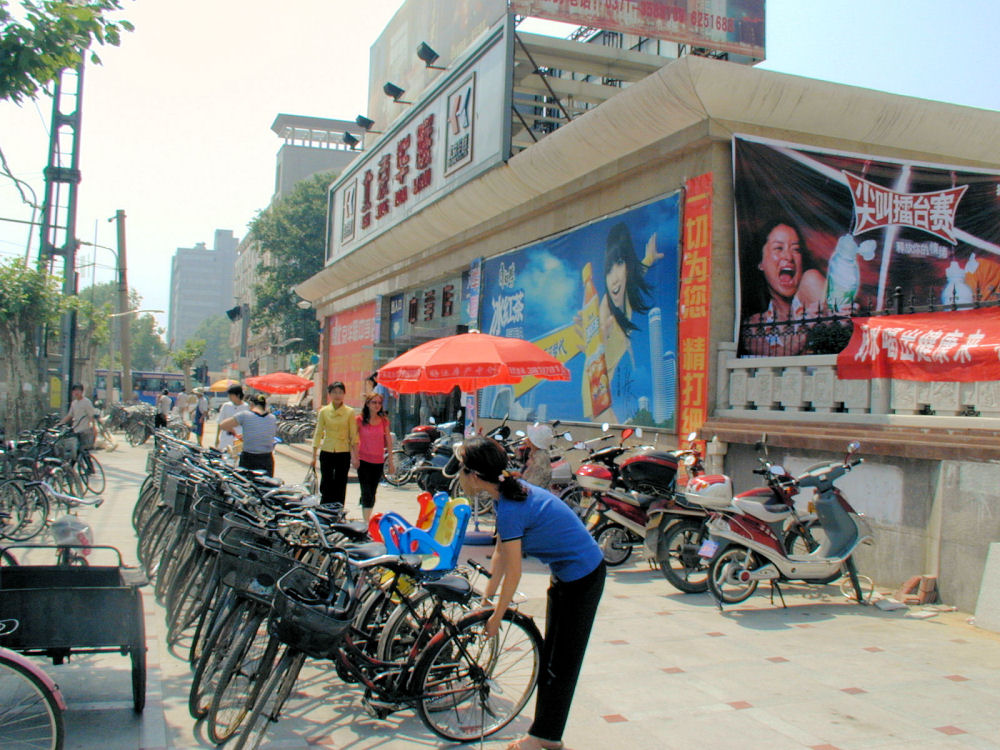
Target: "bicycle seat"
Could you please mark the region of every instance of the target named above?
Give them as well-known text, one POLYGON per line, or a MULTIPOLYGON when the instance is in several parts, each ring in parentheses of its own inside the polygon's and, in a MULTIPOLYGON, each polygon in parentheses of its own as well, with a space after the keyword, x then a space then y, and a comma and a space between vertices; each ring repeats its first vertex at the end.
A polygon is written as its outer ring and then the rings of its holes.
POLYGON ((378 542, 371 542, 363 544, 349 545, 344 548, 350 559, 358 561, 367 560, 387 554, 387 550, 386 545, 378 542))
POLYGON ((352 542, 362 542, 368 538, 368 530, 367 525, 363 522, 358 522, 354 523, 335 523, 330 525, 330 529, 343 535, 352 542))
POLYGON ((449 602, 463 603, 468 600, 472 592, 472 587, 469 580, 459 575, 447 575, 435 580, 421 582, 422 587, 440 599, 449 602))

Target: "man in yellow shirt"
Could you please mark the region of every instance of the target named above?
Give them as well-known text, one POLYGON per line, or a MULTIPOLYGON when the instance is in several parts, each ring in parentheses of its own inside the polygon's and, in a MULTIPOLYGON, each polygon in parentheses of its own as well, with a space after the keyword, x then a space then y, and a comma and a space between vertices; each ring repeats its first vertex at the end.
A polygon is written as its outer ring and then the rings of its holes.
POLYGON ((320 492, 323 504, 338 504, 344 506, 349 467, 358 467, 358 454, 359 434, 357 417, 353 408, 344 404, 345 385, 337 380, 327 387, 329 403, 320 409, 313 439, 312 468, 316 468, 317 452, 320 464, 320 492))

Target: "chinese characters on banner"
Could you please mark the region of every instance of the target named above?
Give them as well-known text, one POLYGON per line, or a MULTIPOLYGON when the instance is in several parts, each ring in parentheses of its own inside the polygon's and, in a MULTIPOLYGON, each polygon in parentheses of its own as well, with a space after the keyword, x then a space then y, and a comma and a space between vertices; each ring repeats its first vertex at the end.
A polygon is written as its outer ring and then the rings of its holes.
POLYGON ((853 319, 854 331, 847 348, 838 355, 837 372, 840 379, 892 378, 905 380, 974 382, 1000 380, 1000 307, 967 310, 853 319))
POLYGON ((681 43, 764 59, 765 0, 729 0, 719 3, 702 0, 511 0, 511 11, 521 15, 538 17, 600 29, 610 30, 681 43))
POLYGON ((327 321, 329 355, 326 380, 323 393, 325 398, 325 385, 335 381, 343 381, 346 389, 345 402, 354 406, 361 406, 364 381, 373 370, 373 345, 376 333, 376 321, 377 307, 375 301, 330 316, 327 321))
POLYGON ((712 198, 713 192, 712 173, 707 173, 686 181, 683 215, 682 256, 680 276, 679 309, 679 395, 678 434, 683 445, 689 433, 698 431, 707 419, 708 412, 707 393, 709 362, 709 319, 711 280, 712 198))

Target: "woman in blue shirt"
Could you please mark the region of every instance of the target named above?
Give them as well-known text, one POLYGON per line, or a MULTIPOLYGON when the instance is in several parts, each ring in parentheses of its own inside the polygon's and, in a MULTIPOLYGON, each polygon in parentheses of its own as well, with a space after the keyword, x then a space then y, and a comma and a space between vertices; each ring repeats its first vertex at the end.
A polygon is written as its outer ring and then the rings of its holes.
POLYGON ((549 566, 552 576, 547 595, 546 622, 534 721, 527 735, 509 746, 508 750, 556 750, 562 747, 562 737, 590 633, 604 586, 606 569, 601 550, 570 507, 548 491, 518 480, 509 472, 507 454, 500 444, 490 438, 472 437, 462 445, 460 483, 467 497, 482 491, 493 498, 496 512, 497 543, 492 560, 492 574, 484 593, 487 600, 499 590, 494 612, 487 622, 486 631, 489 636, 497 635, 504 612, 510 603, 520 581, 522 553, 536 557, 549 566))

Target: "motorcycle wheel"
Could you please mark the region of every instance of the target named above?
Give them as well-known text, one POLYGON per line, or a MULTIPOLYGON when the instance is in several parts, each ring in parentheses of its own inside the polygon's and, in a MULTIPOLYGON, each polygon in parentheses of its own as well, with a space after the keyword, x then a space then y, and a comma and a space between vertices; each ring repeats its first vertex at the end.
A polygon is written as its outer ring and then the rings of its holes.
POLYGON ((615 567, 624 564, 630 557, 632 553, 632 546, 630 542, 628 530, 616 523, 606 522, 596 527, 591 533, 601 549, 606 564, 610 567, 615 567))
POLYGON ((574 485, 569 487, 561 493, 560 497, 574 512, 580 520, 586 523, 588 511, 587 499, 582 488, 578 486, 574 485))
POLYGON ((744 601, 756 591, 758 584, 757 580, 740 581, 739 575, 743 570, 758 567, 757 556, 743 546, 730 546, 711 560, 708 578, 708 587, 714 598, 720 603, 735 604, 744 601))
POLYGON ((385 474, 385 479, 388 484, 397 487, 402 486, 412 480, 412 469, 414 462, 414 457, 407 454, 401 450, 395 450, 392 455, 393 459, 394 472, 385 474))
POLYGON ((708 588, 708 572, 709 562, 697 554, 706 536, 707 529, 704 522, 691 519, 675 522, 664 531, 660 538, 657 551, 657 558, 662 572, 668 583, 684 593, 704 593, 708 588))
MULTIPOLYGON (((790 555, 809 555, 819 548, 826 537, 818 519, 813 519, 802 524, 798 524, 787 531, 783 540, 786 551, 790 555)), ((823 585, 832 583, 844 575, 844 568, 842 567, 826 578, 818 579, 809 578, 808 582, 823 585)))

